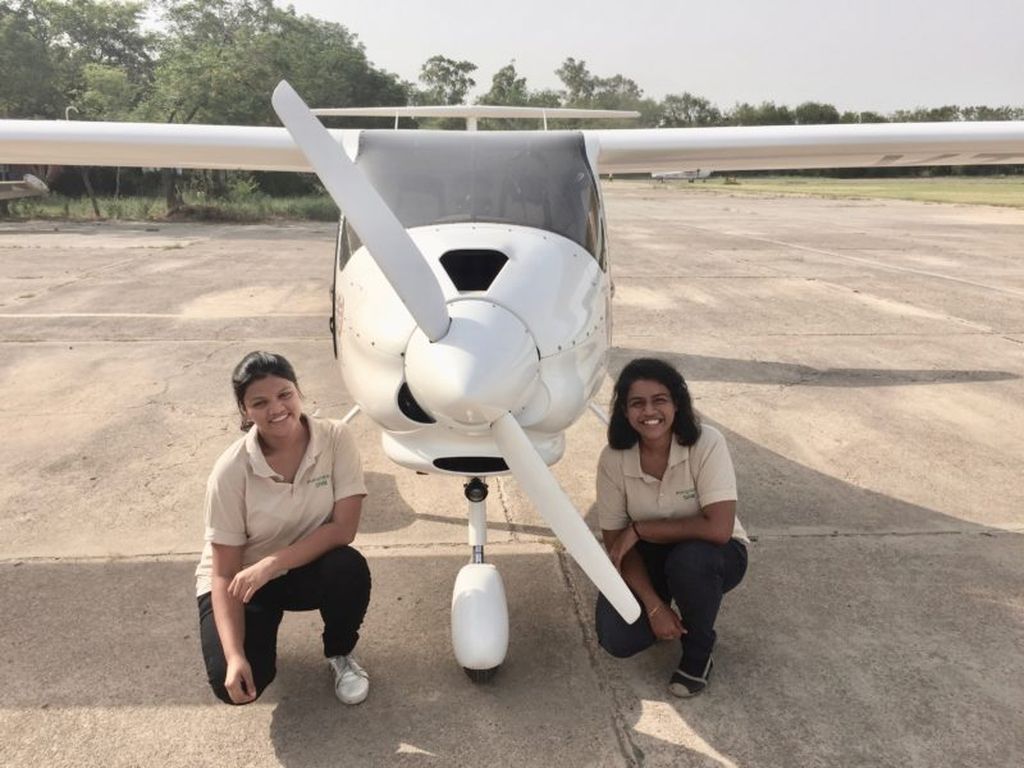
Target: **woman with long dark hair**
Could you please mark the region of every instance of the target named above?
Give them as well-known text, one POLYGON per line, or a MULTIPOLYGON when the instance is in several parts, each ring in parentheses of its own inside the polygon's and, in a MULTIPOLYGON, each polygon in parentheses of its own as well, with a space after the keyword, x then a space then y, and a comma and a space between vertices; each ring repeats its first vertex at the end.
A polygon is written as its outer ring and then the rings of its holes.
POLYGON ((604 541, 612 560, 641 603, 645 615, 628 625, 601 595, 597 601, 596 622, 599 644, 616 657, 628 657, 662 640, 679 640, 683 654, 669 681, 670 692, 684 698, 704 691, 713 667, 714 625, 723 595, 741 582, 747 567, 746 535, 736 515, 736 482, 732 462, 723 435, 712 426, 702 425, 694 410, 688 387, 678 370, 662 360, 643 358, 627 363, 615 384, 607 446, 601 453, 597 476, 597 505, 604 541))
POLYGON ((367 673, 351 655, 369 602, 370 574, 365 558, 351 546, 357 532, 365 489, 357 446, 344 423, 304 415, 295 369, 283 356, 266 352, 253 352, 245 356, 233 371, 232 383, 245 434, 219 457, 208 480, 205 504, 205 548, 196 572, 201 642, 210 685, 219 699, 235 705, 254 701, 275 676, 277 631, 284 611, 319 610, 324 623, 323 650, 334 676, 336 696, 346 704, 361 703, 370 690, 367 673))

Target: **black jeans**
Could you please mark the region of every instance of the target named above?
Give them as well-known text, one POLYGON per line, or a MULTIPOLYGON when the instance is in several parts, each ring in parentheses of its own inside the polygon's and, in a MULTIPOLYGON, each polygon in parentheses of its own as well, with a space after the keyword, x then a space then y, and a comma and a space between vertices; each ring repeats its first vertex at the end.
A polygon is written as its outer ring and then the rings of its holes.
MULTIPOLYGON (((740 583, 747 569, 747 550, 742 542, 732 538, 725 546, 699 540, 689 540, 673 544, 658 544, 641 541, 635 545, 644 562, 654 589, 666 603, 674 599, 687 633, 680 638, 683 652, 680 667, 687 675, 702 676, 716 639, 714 626, 723 595, 740 583)), ((599 595, 596 610, 596 630, 600 646, 616 657, 631 656, 653 645, 657 641, 646 615, 642 615, 632 624, 627 624, 603 596, 599 595)))
MULTIPOLYGON (((277 634, 284 611, 302 611, 318 609, 324 622, 323 641, 325 657, 349 654, 358 642, 358 631, 368 607, 371 582, 367 562, 357 550, 347 546, 326 552, 319 558, 270 581, 255 593, 245 608, 244 652, 252 670, 257 698, 275 677, 277 634)), ((211 593, 198 597, 201 644, 209 682, 216 696, 227 703, 233 703, 224 686, 227 664, 215 623, 211 593)))

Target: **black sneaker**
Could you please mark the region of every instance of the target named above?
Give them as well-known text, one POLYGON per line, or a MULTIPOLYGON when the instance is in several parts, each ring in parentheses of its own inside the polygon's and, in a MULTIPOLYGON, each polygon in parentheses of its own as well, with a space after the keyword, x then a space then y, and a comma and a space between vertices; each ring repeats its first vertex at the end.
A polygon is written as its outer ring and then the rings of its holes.
POLYGON ((674 671, 670 680, 669 691, 674 695, 681 698, 689 698, 700 694, 707 688, 713 667, 713 659, 709 657, 702 676, 698 677, 688 674, 680 669, 674 671))

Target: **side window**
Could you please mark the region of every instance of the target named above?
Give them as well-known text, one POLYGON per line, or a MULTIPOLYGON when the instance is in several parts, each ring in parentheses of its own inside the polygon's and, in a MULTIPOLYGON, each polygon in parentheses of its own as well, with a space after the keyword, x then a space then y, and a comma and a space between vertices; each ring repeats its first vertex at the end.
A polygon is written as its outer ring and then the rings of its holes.
POLYGON ((595 192, 590 195, 586 219, 586 240, 585 247, 593 255, 602 271, 607 271, 606 235, 604 218, 602 214, 599 195, 595 192))
POLYGON ((336 244, 336 266, 338 271, 342 271, 347 264, 353 253, 361 247, 361 242, 356 234, 343 218, 339 222, 338 234, 336 244))
POLYGON ((329 323, 335 358, 338 359, 338 336, 340 328, 339 308, 341 304, 341 299, 338 294, 338 287, 337 282, 339 273, 345 268, 353 253, 362 247, 362 243, 352 228, 348 225, 343 216, 339 221, 336 243, 336 267, 334 271, 331 292, 331 315, 329 323))

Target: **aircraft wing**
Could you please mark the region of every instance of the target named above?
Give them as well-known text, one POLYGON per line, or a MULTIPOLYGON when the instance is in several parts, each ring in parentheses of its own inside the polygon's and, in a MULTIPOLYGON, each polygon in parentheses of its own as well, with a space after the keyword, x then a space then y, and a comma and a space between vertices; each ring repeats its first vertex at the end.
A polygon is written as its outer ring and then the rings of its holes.
POLYGON ((7 200, 42 195, 49 192, 47 185, 41 180, 30 174, 26 174, 21 181, 0 181, 0 200, 7 200))
MULTIPOLYGON (((285 128, 266 127, 64 121, 0 120, 0 163, 20 164, 195 168, 311 172, 312 168, 285 128)), ((350 134, 353 148, 359 131, 332 131, 337 141, 345 141, 345 134, 350 134)))
POLYGON ((717 127, 672 129, 628 129, 584 130, 588 142, 597 147, 598 168, 601 173, 658 172, 706 168, 723 171, 857 167, 892 167, 934 165, 1024 164, 1024 121, 991 122, 854 124, 810 126, 717 127))
MULTIPOLYGON (((890 167, 924 165, 1024 164, 1024 121, 803 126, 583 130, 601 173, 652 172, 709 168, 719 171, 853 167, 890 167)), ((313 170, 284 128, 166 124, 1 120, 0 125, 0 163, 144 167, 208 168, 307 172, 313 170)), ((330 134, 354 157, 359 130, 332 130, 330 134)))

